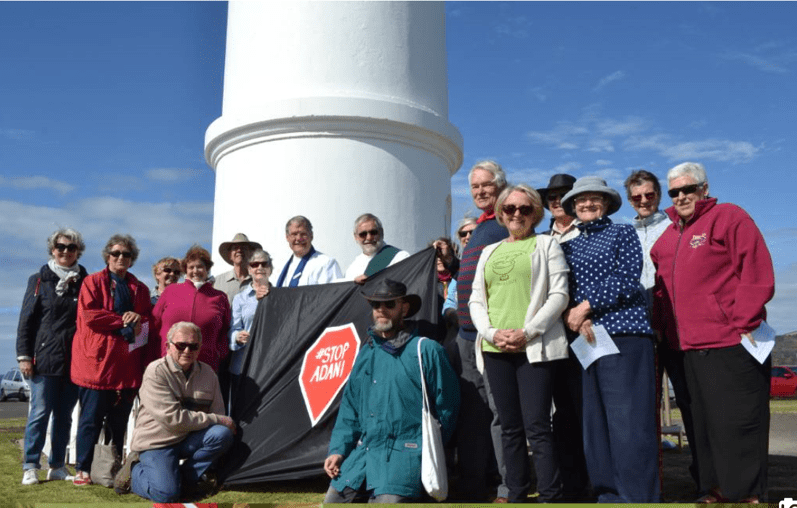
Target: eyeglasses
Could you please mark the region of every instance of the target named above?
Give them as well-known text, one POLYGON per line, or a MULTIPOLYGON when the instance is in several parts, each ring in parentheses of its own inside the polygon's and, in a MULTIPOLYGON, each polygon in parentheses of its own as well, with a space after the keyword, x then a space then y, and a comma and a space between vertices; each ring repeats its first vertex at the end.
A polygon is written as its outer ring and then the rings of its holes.
POLYGON ((60 252, 68 251, 71 252, 75 252, 78 250, 78 246, 75 244, 68 244, 56 243, 54 248, 60 252))
POLYGON ((507 215, 514 215, 516 211, 519 211, 522 216, 527 216, 531 215, 534 211, 534 207, 530 205, 523 205, 519 206, 511 205, 504 205, 502 208, 503 213, 507 215))
POLYGON ((255 269, 259 267, 263 267, 266 268, 270 266, 270 263, 266 261, 254 261, 256 262, 251 262, 249 263, 249 267, 255 269))
POLYGON ((473 231, 473 229, 469 229, 471 230, 461 231, 458 232, 459 238, 464 238, 467 236, 472 235, 473 231))
POLYGON ((163 273, 167 273, 168 274, 175 273, 178 275, 182 274, 181 273, 181 270, 177 269, 173 269, 168 267, 165 267, 161 269, 162 274, 163 273))
POLYGON ((200 349, 201 343, 196 343, 174 342, 170 342, 178 351, 183 352, 187 347, 190 351, 195 352, 200 349))
POLYGON ((677 188, 669 189, 668 192, 669 197, 673 198, 673 199, 677 198, 682 191, 686 195, 694 193, 700 188, 704 186, 704 183, 699 183, 697 184, 693 184, 684 186, 677 188))
POLYGON ((388 309, 395 309, 397 302, 397 300, 383 301, 376 301, 370 300, 369 303, 374 310, 378 309, 382 306, 388 309))
POLYGON ((132 258, 132 252, 128 251, 112 251, 108 254, 114 258, 118 258, 120 256, 125 257, 123 258, 128 259, 132 258))
POLYGON ((578 196, 574 198, 575 204, 583 204, 589 202, 595 203, 598 202, 603 202, 604 200, 603 196, 578 196))
POLYGON ((642 200, 643 195, 647 201, 653 201, 657 195, 655 191, 654 192, 650 192, 642 194, 634 195, 630 196, 631 201, 635 202, 636 203, 640 203, 642 200))
POLYGON ((379 230, 375 229, 371 229, 373 230, 363 231, 359 232, 358 235, 361 239, 365 239, 369 234, 374 237, 379 235, 379 230))
POLYGON ((560 199, 567 193, 548 193, 546 197, 546 200, 550 202, 558 200, 562 200, 560 199))

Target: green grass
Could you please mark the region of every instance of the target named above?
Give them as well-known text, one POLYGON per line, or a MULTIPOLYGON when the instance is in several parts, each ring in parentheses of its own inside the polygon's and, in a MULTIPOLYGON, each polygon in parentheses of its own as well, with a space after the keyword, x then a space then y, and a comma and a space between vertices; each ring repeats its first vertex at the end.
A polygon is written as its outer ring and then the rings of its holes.
MULTIPOLYGON (((43 482, 36 486, 21 486, 22 473, 21 466, 22 452, 14 442, 23 438, 25 418, 0 420, 0 476, 4 481, 0 482, 0 508, 31 508, 38 506, 49 508, 71 507, 90 505, 97 507, 113 504, 123 504, 130 507, 152 507, 151 502, 142 502, 141 498, 133 494, 119 496, 111 489, 94 485, 75 488, 70 482, 43 482)), ((230 504, 244 501, 253 504, 278 504, 282 505, 317 504, 321 503, 329 482, 324 477, 311 480, 271 482, 237 486, 232 486, 203 501, 230 504)), ((781 414, 797 414, 797 399, 775 399, 770 402, 771 412, 781 414)), ((680 421, 680 412, 676 409, 671 412, 674 420, 680 421)))

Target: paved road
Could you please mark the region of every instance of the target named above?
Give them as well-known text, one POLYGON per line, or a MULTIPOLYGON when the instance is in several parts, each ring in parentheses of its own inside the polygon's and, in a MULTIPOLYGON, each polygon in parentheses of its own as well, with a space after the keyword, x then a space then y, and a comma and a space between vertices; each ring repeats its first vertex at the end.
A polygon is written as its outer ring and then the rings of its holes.
POLYGON ((28 413, 28 402, 18 402, 14 400, 7 400, 9 401, 0 402, 0 419, 11 418, 26 418, 28 413))

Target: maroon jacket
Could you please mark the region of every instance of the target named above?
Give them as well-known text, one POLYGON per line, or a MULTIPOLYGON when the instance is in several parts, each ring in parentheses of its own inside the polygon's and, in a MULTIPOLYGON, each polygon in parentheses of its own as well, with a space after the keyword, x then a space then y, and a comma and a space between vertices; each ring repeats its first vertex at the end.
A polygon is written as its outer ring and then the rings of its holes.
POLYGON ((717 204, 716 197, 696 202, 695 215, 683 226, 673 206, 665 211, 673 222, 664 232, 652 249, 651 258, 656 268, 656 283, 654 288, 653 327, 664 333, 672 346, 684 350, 737 346, 741 341, 741 334, 755 330, 766 317, 765 304, 774 296, 774 272, 771 258, 763 237, 750 216, 743 209, 731 204, 717 204))
POLYGON ((193 282, 187 279, 184 283, 173 284, 167 287, 160 297, 153 311, 154 329, 153 334, 158 334, 160 339, 154 339, 160 346, 160 356, 164 356, 167 350, 167 333, 175 323, 185 321, 194 323, 202 330, 202 345, 198 360, 209 364, 214 372, 218 372, 222 361, 229 353, 228 333, 231 320, 231 309, 228 297, 225 293, 213 288, 211 283, 206 283, 197 290, 193 282))
MULTIPOLYGON (((107 267, 101 271, 85 277, 78 299, 77 324, 76 332, 72 344, 71 379, 78 386, 100 390, 116 390, 139 387, 146 365, 150 359, 147 355, 148 346, 140 347, 131 352, 127 343, 119 331, 123 326, 122 316, 113 311, 114 295, 111 286, 110 272, 107 267)), ((150 320, 151 302, 148 288, 128 271, 126 278, 133 302, 133 311, 142 316, 142 323, 150 320)), ((150 342, 155 336, 150 329, 150 342)))

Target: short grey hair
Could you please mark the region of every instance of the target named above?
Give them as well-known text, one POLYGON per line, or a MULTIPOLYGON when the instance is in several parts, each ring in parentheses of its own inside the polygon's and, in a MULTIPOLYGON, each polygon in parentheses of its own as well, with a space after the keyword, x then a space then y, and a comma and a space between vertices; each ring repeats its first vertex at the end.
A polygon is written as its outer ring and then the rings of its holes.
POLYGON ((696 184, 708 183, 708 181, 705 169, 703 165, 699 163, 689 162, 685 162, 670 169, 667 174, 668 185, 671 180, 684 176, 688 176, 695 180, 696 184))
POLYGON ((126 246, 132 253, 131 262, 131 267, 134 264, 138 257, 140 252, 135 240, 131 235, 125 234, 116 234, 111 236, 102 251, 102 256, 105 263, 107 264, 112 247, 118 244, 126 246))
POLYGON ((200 327, 193 323, 185 321, 175 323, 168 331, 167 334, 167 342, 172 343, 174 337, 178 331, 183 330, 187 330, 191 333, 198 338, 200 343, 202 342, 202 336, 200 327))
POLYGON ((272 261, 270 256, 268 252, 261 248, 259 249, 254 249, 247 259, 247 263, 251 263, 257 259, 262 259, 272 266, 272 261))
POLYGON ((312 225, 310 221, 305 216, 297 215, 288 220, 285 227, 285 232, 287 236, 289 233, 289 229, 291 224, 297 224, 305 227, 312 236, 313 230, 312 225))
POLYGON ((77 231, 71 228, 62 228, 49 235, 47 242, 47 252, 52 258, 52 252, 55 248, 55 245, 59 237, 64 237, 77 245, 77 259, 80 258, 85 249, 85 244, 81 234, 77 231))
POLYGON ((354 226, 354 232, 356 235, 358 227, 365 222, 371 221, 375 222, 376 226, 379 231, 380 238, 384 238, 384 231, 382 223, 378 217, 370 213, 364 213, 355 219, 354 226))
POLYGON ((470 185, 474 171, 477 169, 481 169, 490 172, 493 176, 492 182, 495 184, 499 193, 507 186, 506 175, 500 164, 492 160, 483 160, 476 163, 470 170, 468 177, 468 183, 470 185))

